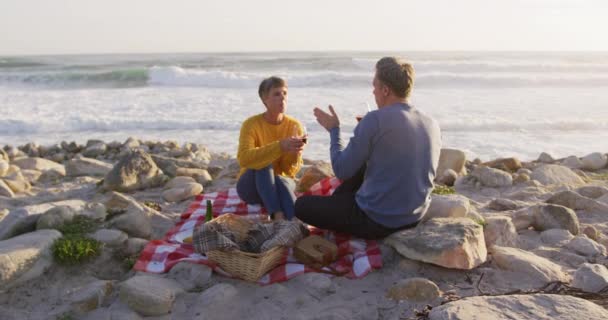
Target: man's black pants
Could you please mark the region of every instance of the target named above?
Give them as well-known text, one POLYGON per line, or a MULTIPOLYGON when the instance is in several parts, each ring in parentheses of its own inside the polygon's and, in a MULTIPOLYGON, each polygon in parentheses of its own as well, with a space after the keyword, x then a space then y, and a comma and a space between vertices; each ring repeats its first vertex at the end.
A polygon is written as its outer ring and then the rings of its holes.
POLYGON ((415 226, 417 223, 397 228, 388 228, 371 220, 363 210, 361 210, 355 200, 355 194, 363 182, 366 166, 363 166, 356 175, 344 181, 334 192, 331 196, 303 196, 297 199, 295 205, 295 214, 297 218, 306 223, 322 229, 326 229, 333 230, 338 232, 351 234, 357 237, 367 239, 376 239, 383 238, 399 230, 415 226))

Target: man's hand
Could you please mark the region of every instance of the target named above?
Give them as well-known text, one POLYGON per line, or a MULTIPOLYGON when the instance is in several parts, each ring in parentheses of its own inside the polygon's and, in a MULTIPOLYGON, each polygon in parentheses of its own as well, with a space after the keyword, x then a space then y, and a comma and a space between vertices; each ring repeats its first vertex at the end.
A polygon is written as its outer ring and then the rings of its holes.
POLYGON ((280 140, 280 146, 282 151, 284 152, 295 153, 299 153, 303 151, 305 143, 302 140, 302 138, 296 137, 290 137, 280 140))
POLYGON ((325 128, 326 130, 330 131, 332 128, 339 127, 340 124, 338 116, 331 105, 329 105, 329 108, 330 114, 324 111, 319 108, 314 108, 314 114, 319 124, 325 128))

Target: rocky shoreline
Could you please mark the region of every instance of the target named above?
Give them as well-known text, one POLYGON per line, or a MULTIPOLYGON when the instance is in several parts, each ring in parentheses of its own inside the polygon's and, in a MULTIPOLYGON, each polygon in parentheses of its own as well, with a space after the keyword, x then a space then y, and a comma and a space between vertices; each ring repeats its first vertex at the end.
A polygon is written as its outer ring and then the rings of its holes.
MULTIPOLYGON (((222 190, 235 185, 239 166, 232 155, 212 153, 202 145, 169 141, 143 141, 131 137, 124 142, 89 141, 84 145, 66 141, 52 146, 27 145, 0 147, 0 319, 231 319, 247 317, 253 319, 608 319, 608 156, 600 152, 557 160, 542 152, 537 160, 526 162, 511 157, 489 161, 468 160, 461 150, 442 149, 436 191, 423 224, 380 240, 384 267, 357 281, 316 273, 303 274, 286 282, 263 286, 214 274, 206 266, 181 262, 168 273, 159 275, 131 271, 133 261, 149 240, 162 238, 197 194, 222 190), (58 239, 69 239, 97 254, 87 260, 61 253, 58 239), (546 290, 548 285, 560 286, 561 290, 546 290)), ((329 163, 307 160, 298 178, 301 191, 332 173, 329 163)))

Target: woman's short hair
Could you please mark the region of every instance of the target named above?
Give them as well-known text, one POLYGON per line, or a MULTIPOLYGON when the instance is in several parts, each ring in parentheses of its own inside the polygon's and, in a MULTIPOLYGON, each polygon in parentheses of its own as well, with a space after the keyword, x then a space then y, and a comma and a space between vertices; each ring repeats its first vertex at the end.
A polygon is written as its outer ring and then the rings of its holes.
POLYGON ((415 72, 413 66, 399 58, 395 57, 383 57, 376 64, 376 77, 392 91, 397 96, 403 98, 408 98, 410 95, 414 84, 415 72))
POLYGON ((272 88, 283 87, 287 87, 287 82, 283 79, 279 77, 273 76, 270 77, 263 80, 262 81, 259 86, 258 93, 261 99, 263 100, 269 93, 272 88))

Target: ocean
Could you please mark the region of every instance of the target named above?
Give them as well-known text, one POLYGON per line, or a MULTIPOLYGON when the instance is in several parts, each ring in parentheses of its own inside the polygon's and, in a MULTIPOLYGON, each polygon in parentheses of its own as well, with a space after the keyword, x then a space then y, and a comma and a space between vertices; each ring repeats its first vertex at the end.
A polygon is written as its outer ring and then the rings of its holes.
POLYGON ((608 53, 434 52, 270 52, 266 53, 217 53, 35 56, 0 57, 0 145, 18 145, 30 142, 48 145, 66 140, 85 143, 87 139, 95 139, 123 141, 132 136, 145 140, 172 140, 201 143, 213 151, 236 155, 240 125, 247 117, 265 111, 256 93, 260 80, 271 75, 285 76, 289 85, 288 114, 297 117, 307 128, 310 140, 303 157, 328 160, 329 135, 315 122, 312 107, 333 105, 341 118, 343 135, 348 138, 356 124, 355 116, 367 112, 366 103, 374 105, 371 85, 375 61, 386 55, 399 55, 412 62, 416 71, 416 81, 411 101, 414 106, 438 120, 442 128, 443 147, 462 149, 472 159, 477 157, 483 160, 514 156, 524 160, 534 160, 543 151, 558 157, 608 151, 608 53))

